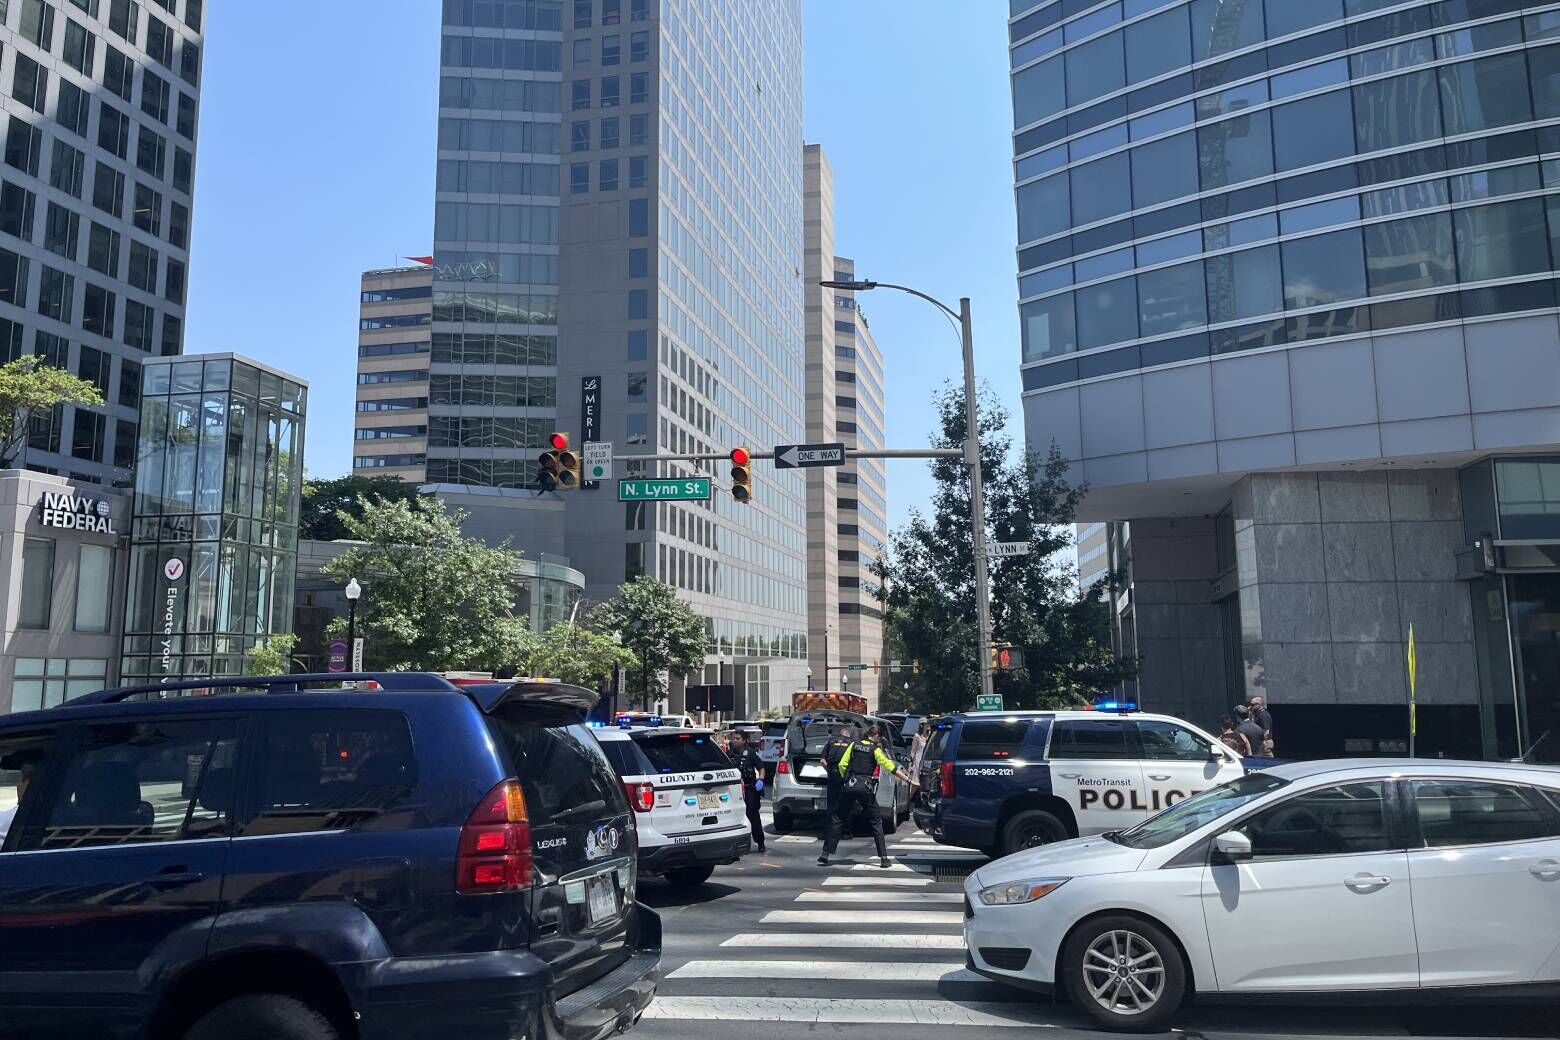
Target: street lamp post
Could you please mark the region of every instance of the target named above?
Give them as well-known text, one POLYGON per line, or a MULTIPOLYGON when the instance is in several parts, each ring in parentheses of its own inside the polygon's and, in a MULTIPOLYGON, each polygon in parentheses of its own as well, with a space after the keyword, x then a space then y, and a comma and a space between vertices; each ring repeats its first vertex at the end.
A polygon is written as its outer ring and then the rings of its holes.
POLYGON ((362 587, 356 578, 351 578, 345 587, 344 594, 348 602, 348 649, 349 671, 356 656, 356 615, 358 602, 362 593, 362 587))
POLYGON ((971 306, 969 297, 961 298, 958 312, 931 296, 908 286, 864 280, 826 280, 819 283, 824 288, 860 292, 881 288, 895 289, 918 297, 934 305, 959 323, 963 358, 964 396, 966 423, 964 458, 970 475, 970 495, 979 647, 977 653, 981 692, 990 695, 994 690, 988 650, 992 646, 986 528, 977 413, 971 306))

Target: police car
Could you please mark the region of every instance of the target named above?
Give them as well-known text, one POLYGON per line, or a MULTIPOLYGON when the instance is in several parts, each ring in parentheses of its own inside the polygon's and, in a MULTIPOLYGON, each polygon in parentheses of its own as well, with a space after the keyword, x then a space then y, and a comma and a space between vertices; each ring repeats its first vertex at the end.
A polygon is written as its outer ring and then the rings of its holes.
POLYGON ((734 863, 750 850, 751 842, 739 772, 716 743, 710 730, 657 727, 593 728, 593 732, 621 780, 633 811, 638 840, 638 865, 640 874, 659 874, 676 887, 695 886, 709 879, 716 866, 734 863))
POLYGON ((916 825, 941 843, 979 849, 994 857, 1057 841, 1128 828, 1175 802, 1245 774, 1242 759, 1205 731, 1175 717, 1134 712, 1128 706, 1101 705, 1090 711, 985 712, 953 715, 939 720, 922 758, 921 788, 912 812, 916 825))

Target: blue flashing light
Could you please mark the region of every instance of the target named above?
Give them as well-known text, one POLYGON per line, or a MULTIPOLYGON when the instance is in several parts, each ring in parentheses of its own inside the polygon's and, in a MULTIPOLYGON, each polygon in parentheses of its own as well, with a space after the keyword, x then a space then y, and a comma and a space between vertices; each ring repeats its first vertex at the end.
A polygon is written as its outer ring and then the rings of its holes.
POLYGON ((627 729, 632 727, 634 721, 629 717, 625 716, 618 719, 618 725, 620 728, 627 729))
POLYGON ((1098 711, 1107 711, 1128 712, 1137 710, 1137 704, 1134 702, 1101 701, 1090 705, 1092 709, 1098 711))
POLYGON ((685 805, 691 806, 695 806, 697 803, 697 799, 693 797, 685 798, 685 805))
POLYGON ((651 726, 658 727, 662 725, 663 721, 661 716, 651 716, 648 720, 647 724, 651 726))
POLYGON ((721 802, 729 802, 730 798, 730 794, 721 794, 719 797, 721 802))

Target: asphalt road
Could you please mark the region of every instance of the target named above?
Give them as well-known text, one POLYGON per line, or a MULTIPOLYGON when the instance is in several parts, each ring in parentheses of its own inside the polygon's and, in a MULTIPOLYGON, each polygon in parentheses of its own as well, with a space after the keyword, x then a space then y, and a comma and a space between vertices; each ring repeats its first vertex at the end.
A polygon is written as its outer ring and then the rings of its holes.
MULTIPOLYGON (((987 981, 963 969, 961 881, 933 876, 966 872, 983 861, 979 854, 944 850, 906 824, 889 840, 894 866, 878 868, 869 837, 847 840, 829 868, 814 863, 822 844, 812 833, 777 836, 770 829, 767 855, 752 854, 735 866, 719 868, 708 884, 682 893, 653 878, 641 882, 641 899, 662 913, 665 935, 663 973, 656 1001, 632 1035, 635 1040, 764 1040, 818 1033, 853 1040, 1021 1040, 1102 1037, 1074 1009, 987 981)), ((1289 1037, 1539 1037, 1560 1035, 1557 1009, 1481 1007, 1390 1008, 1280 1007, 1265 1002, 1259 1006, 1194 1008, 1182 1012, 1168 1036, 1272 1040, 1289 1037)))

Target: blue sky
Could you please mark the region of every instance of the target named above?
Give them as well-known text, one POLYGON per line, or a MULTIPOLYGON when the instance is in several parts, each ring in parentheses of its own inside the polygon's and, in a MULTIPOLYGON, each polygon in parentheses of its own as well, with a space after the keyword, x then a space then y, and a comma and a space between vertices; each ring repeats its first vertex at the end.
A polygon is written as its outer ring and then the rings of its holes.
MULTIPOLYGON (((351 449, 358 283, 361 271, 431 251, 438 22, 435 0, 275 0, 209 5, 186 350, 233 350, 306 377, 312 388, 306 461, 311 475, 334 476, 348 471, 351 449), (308 28, 287 35, 287 62, 279 65, 273 44, 278 24, 308 28)), ((956 306, 959 295, 972 296, 979 376, 1000 392, 1020 434, 1014 232, 1004 0, 804 0, 806 140, 823 144, 835 172, 836 248, 855 258, 861 275, 913 285, 956 306)), ((910 297, 880 291, 862 299, 887 360, 887 434, 892 447, 921 446, 936 422, 930 399, 944 381, 961 377, 957 336, 932 307, 910 297)), ((891 518, 896 524, 932 490, 923 462, 894 462, 890 469, 891 518)))

